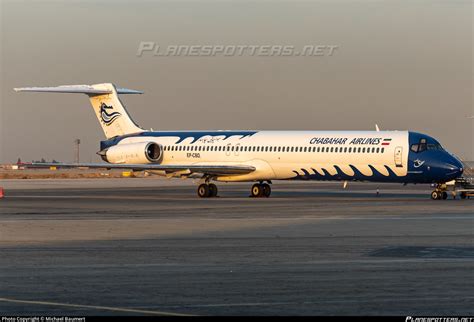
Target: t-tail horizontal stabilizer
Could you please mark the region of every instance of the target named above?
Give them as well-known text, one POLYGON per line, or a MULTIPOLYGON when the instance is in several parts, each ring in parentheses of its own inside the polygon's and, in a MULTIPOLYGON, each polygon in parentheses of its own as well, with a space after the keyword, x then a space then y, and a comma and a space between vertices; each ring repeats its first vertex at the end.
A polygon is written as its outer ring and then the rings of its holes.
POLYGON ((131 89, 123 88, 117 88, 114 84, 108 83, 103 84, 85 85, 68 85, 53 87, 36 87, 14 88, 16 92, 34 92, 57 93, 80 93, 88 95, 91 103, 98 119, 107 138, 129 134, 137 133, 146 131, 141 128, 132 120, 124 106, 120 100, 117 94, 141 94, 144 92, 131 89))

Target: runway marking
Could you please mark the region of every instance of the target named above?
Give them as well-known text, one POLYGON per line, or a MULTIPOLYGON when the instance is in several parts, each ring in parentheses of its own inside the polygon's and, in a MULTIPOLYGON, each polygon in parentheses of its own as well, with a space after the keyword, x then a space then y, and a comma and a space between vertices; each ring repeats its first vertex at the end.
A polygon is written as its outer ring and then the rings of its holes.
POLYGON ((76 304, 62 303, 42 301, 35 301, 23 300, 4 298, 0 298, 0 302, 20 303, 29 304, 43 305, 54 306, 59 306, 79 308, 93 309, 100 310, 104 310, 120 312, 125 312, 146 314, 166 316, 193 316, 195 315, 169 312, 159 311, 154 311, 134 309, 123 308, 102 306, 84 305, 76 304))

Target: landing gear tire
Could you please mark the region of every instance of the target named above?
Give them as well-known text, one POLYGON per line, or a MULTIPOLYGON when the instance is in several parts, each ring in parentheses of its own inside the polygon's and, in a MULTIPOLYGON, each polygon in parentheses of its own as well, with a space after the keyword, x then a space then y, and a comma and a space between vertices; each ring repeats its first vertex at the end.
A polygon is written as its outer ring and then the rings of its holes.
POLYGON ((466 199, 467 197, 467 193, 465 192, 461 192, 460 197, 462 199, 466 199))
POLYGON ((251 189, 251 196, 254 197, 262 197, 263 193, 263 185, 256 183, 258 184, 254 184, 251 189))
POLYGON ((441 199, 441 195, 440 192, 436 191, 434 191, 431 193, 431 197, 433 200, 437 200, 441 199))
POLYGON ((442 192, 442 199, 445 200, 449 197, 448 196, 447 192, 442 192))
POLYGON ((262 184, 263 190, 263 196, 268 198, 269 196, 270 198, 271 193, 271 189, 270 185, 265 183, 266 184, 262 184))
POLYGON ((202 198, 216 197, 218 192, 218 189, 216 185, 211 183, 212 184, 203 184, 199 185, 197 192, 199 197, 202 198))
POLYGON ((257 183, 253 185, 251 191, 251 197, 259 198, 262 197, 269 197, 271 194, 271 188, 269 184, 265 183, 257 183))
POLYGON ((218 189, 216 185, 211 183, 210 185, 209 183, 209 197, 216 197, 218 192, 218 189))
POLYGON ((207 184, 200 184, 197 191, 199 197, 201 198, 205 198, 210 197, 210 192, 209 185, 207 184))

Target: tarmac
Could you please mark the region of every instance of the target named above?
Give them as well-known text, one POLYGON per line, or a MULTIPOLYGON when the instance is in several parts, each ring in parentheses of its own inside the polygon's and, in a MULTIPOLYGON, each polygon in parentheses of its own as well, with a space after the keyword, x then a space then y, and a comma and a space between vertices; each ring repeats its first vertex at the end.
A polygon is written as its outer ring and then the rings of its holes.
POLYGON ((220 198, 198 199, 195 182, 175 179, 154 178, 89 179, 1 180, 6 195, 0 202, 0 315, 329 315, 462 315, 474 315, 474 200, 430 200, 430 186, 377 185, 366 183, 350 183, 346 190, 341 183, 309 182, 274 182, 272 195, 269 199, 248 198, 251 184, 218 184, 220 198))

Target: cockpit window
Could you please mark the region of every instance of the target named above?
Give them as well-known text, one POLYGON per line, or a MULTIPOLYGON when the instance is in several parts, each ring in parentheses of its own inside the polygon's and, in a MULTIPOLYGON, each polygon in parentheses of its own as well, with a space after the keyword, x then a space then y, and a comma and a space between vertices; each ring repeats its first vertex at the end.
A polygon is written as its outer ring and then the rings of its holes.
POLYGON ((412 152, 419 153, 428 150, 443 150, 442 146, 438 143, 437 142, 431 143, 427 143, 427 140, 425 139, 420 139, 419 143, 415 144, 412 144, 410 148, 412 152))
POLYGON ((428 150, 443 150, 442 146, 439 144, 428 144, 427 147, 428 150))
POLYGON ((418 152, 422 152, 426 150, 427 148, 427 143, 426 139, 420 139, 419 147, 418 152))

